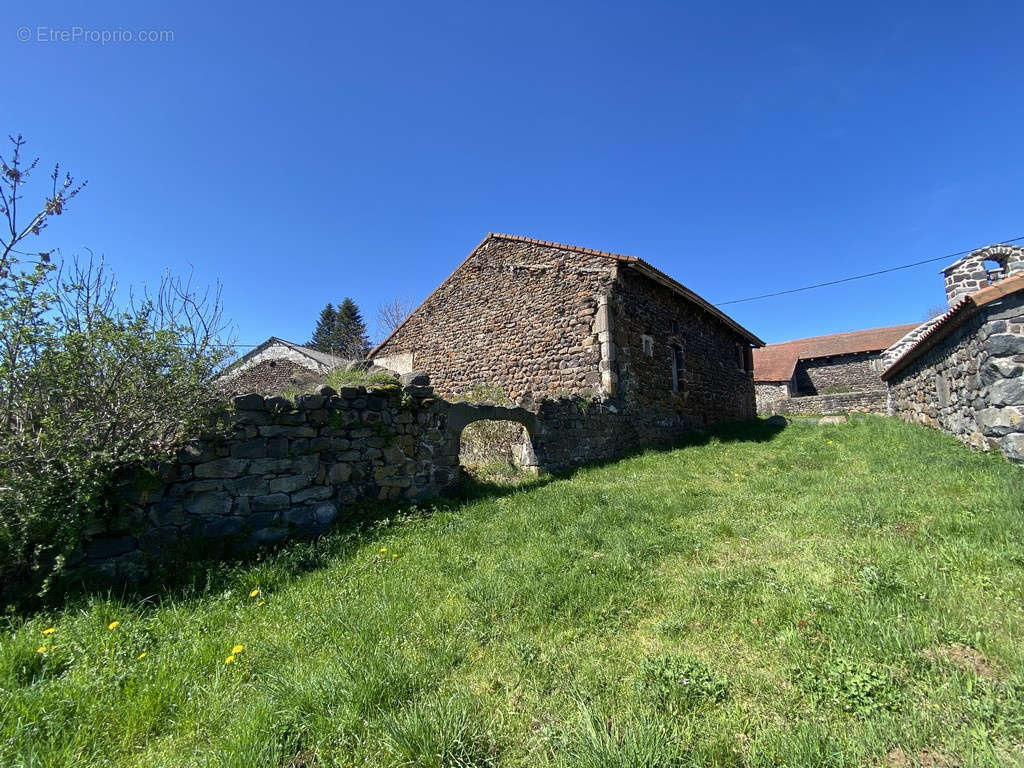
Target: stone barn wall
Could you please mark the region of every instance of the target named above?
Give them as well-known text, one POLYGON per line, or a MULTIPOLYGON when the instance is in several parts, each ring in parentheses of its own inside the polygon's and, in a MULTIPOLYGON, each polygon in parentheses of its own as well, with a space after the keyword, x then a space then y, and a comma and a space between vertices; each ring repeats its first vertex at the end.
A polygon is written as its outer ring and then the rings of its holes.
POLYGON ((1024 462, 1024 294, 1015 294, 981 308, 962 325, 889 379, 890 413, 906 421, 925 425, 948 432, 971 446, 984 450, 998 449, 1015 462, 1024 462))
POLYGON ((795 377, 798 395, 819 395, 884 389, 880 378, 881 370, 881 352, 865 352, 799 360, 796 367, 795 377))
POLYGON ((748 341, 724 322, 667 287, 608 254, 494 236, 486 240, 372 356, 376 362, 400 360, 427 372, 442 396, 462 399, 480 388, 499 391, 504 399, 535 412, 549 413, 580 441, 574 446, 558 446, 547 458, 562 466, 613 456, 648 445, 669 442, 694 429, 755 416, 755 402, 748 341), (684 358, 683 387, 673 387, 672 347, 679 344, 684 358))
POLYGON ((790 397, 791 387, 789 382, 757 382, 755 386, 756 407, 758 415, 771 415, 777 412, 778 404, 790 397))
POLYGON ((756 412, 750 346, 737 334, 702 309, 683 299, 670 289, 628 269, 622 269, 608 301, 615 355, 612 367, 616 374, 613 404, 629 412, 633 421, 654 439, 664 439, 671 430, 679 433, 720 423, 754 418, 756 412), (682 380, 678 389, 673 386, 673 347, 681 348, 683 360, 682 380), (645 352, 644 337, 648 337, 650 353, 645 352))
POLYGON ((601 256, 563 252, 536 244, 493 239, 484 242, 457 271, 438 287, 417 311, 374 353, 374 360, 383 364, 397 359, 428 373, 434 386, 443 397, 466 397, 477 387, 498 388, 512 402, 527 403, 549 397, 570 396, 599 386, 600 343, 593 329, 599 296, 605 294, 611 280, 610 260, 601 256))

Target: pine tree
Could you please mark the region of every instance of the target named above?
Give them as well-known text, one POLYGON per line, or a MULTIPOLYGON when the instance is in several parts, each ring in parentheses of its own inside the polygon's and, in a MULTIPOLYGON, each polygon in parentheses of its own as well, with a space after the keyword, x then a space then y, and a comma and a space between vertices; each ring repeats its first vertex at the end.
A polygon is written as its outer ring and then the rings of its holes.
POLYGON ((355 359, 365 357, 370 348, 366 325, 356 304, 351 298, 347 297, 339 304, 336 315, 333 338, 339 351, 334 353, 343 357, 355 359))
POLYGON ((319 351, 336 354, 335 338, 338 315, 332 304, 328 303, 321 312, 311 341, 308 346, 319 351))

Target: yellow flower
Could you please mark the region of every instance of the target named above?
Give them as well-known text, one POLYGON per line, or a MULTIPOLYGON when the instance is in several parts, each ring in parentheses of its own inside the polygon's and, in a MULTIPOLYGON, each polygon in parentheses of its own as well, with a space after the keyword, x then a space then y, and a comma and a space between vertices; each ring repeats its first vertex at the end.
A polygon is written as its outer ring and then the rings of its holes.
POLYGON ((233 655, 228 655, 225 659, 225 664, 230 664, 234 662, 235 660, 235 655, 231 654, 233 655))
POLYGON ((387 548, 386 546, 382 546, 379 550, 380 553, 385 553, 387 552, 387 548))
POLYGON ((231 649, 231 654, 234 655, 240 654, 244 649, 244 645, 238 644, 231 649))
POLYGON ((392 556, 392 558, 397 558, 398 556, 398 554, 397 553, 393 553, 392 556))
POLYGON ((36 652, 40 654, 45 653, 47 649, 46 646, 40 646, 40 647, 36 649, 36 652))
POLYGON ((260 593, 260 589, 257 587, 252 590, 249 594, 250 598, 257 597, 260 593))
POLYGON ((147 656, 147 652, 144 652, 140 653, 138 657, 136 657, 140 660, 143 659, 147 656))
POLYGON ((49 627, 51 628, 44 629, 41 633, 45 636, 51 635, 56 631, 55 627, 49 627))
POLYGON ((265 604, 265 600, 261 600, 257 602, 257 607, 262 606, 265 604))
POLYGON ((108 626, 108 630, 113 630, 117 628, 120 624, 120 622, 115 620, 111 622, 108 626))

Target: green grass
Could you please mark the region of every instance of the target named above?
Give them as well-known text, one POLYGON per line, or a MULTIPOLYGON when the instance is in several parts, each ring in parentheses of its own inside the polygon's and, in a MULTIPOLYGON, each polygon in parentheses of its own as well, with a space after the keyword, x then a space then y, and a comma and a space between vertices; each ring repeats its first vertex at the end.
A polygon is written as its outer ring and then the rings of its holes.
POLYGON ((299 543, 259 563, 212 568, 207 586, 163 590, 147 598, 78 597, 50 612, 12 616, 0 642, 0 765, 7 766, 640 766, 875 766, 916 764, 1005 766, 1024 763, 1024 471, 996 457, 973 454, 948 437, 874 416, 831 427, 797 423, 771 437, 762 429, 732 429, 702 444, 637 457, 424 510, 413 509, 313 545, 299 543), (246 646, 230 665, 224 661, 236 643, 246 646))

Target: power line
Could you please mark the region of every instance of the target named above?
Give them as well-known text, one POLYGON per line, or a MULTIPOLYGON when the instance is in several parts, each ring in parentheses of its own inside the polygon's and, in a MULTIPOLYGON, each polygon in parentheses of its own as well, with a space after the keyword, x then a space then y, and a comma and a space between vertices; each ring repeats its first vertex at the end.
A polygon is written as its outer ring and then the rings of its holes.
MULTIPOLYGON (((739 299, 721 302, 714 306, 723 306, 790 294, 838 284, 906 269, 925 264, 951 259, 971 253, 978 248, 973 248, 967 250, 876 271, 791 289, 739 299)), ((1024 235, 998 242, 1009 243, 1024 240, 1024 235)))

